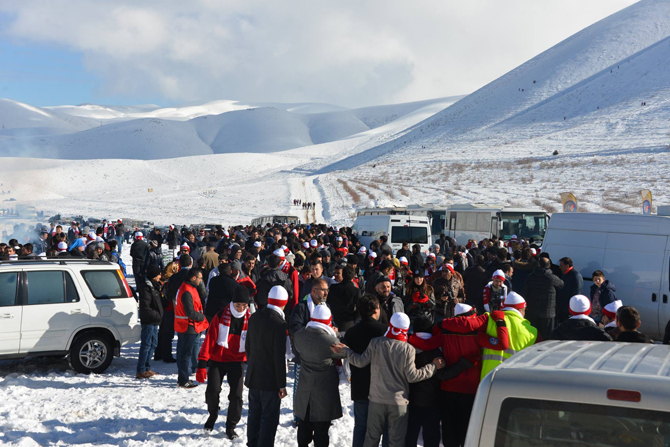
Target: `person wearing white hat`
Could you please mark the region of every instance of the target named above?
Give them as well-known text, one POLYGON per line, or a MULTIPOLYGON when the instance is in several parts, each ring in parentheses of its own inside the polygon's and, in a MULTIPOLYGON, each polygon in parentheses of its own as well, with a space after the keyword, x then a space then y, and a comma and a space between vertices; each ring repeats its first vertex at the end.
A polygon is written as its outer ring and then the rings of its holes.
POLYGON ((283 286, 274 286, 269 290, 267 307, 256 312, 249 317, 245 349, 247 357, 247 365, 245 384, 249 389, 249 407, 247 423, 247 435, 248 445, 252 447, 272 447, 275 443, 275 436, 279 421, 281 401, 286 395, 286 359, 290 346, 287 335, 287 325, 284 310, 289 301, 289 294, 283 286))
POLYGON ((601 323, 604 327, 604 329, 611 337, 615 341, 620 332, 619 327, 618 329, 616 318, 618 309, 623 306, 622 300, 615 300, 604 307, 602 311, 602 316, 601 323))
POLYGON ((339 389, 339 377, 336 367, 335 360, 344 358, 343 354, 336 354, 331 351, 330 346, 339 342, 333 327, 333 321, 331 312, 328 306, 322 304, 314 307, 309 321, 304 329, 294 334, 293 338, 295 349, 300 355, 302 370, 295 393, 293 409, 300 421, 297 432, 298 446, 306 446, 313 440, 315 446, 327 446, 329 442, 328 431, 332 421, 342 417, 342 410, 339 389))
POLYGON ((598 326, 594 320, 589 316, 591 312, 591 302, 585 295, 575 295, 570 299, 569 306, 569 310, 571 317, 553 330, 550 337, 556 340, 571 340, 612 341, 611 337, 603 328, 598 326))
POLYGON ((456 446, 464 444, 470 416, 481 377, 482 349, 498 352, 509 348, 510 340, 504 312, 498 311, 478 315, 472 306, 462 303, 454 305, 454 318, 443 319, 439 325, 441 333, 428 340, 421 340, 412 335, 410 342, 414 347, 425 351, 441 347, 447 366, 463 365, 463 358, 476 363, 474 367, 468 368, 455 378, 441 381, 440 392, 440 418, 442 422, 442 443, 446 446, 456 446), (494 335, 487 335, 488 326, 494 326, 494 335))
POLYGON ((342 343, 333 344, 331 348, 335 353, 344 353, 351 364, 360 368, 371 365, 371 377, 375 378, 370 384, 367 426, 365 446, 378 446, 384 428, 388 426, 389 446, 404 446, 408 420, 407 406, 409 402, 409 384, 432 378, 437 369, 445 367, 445 361, 440 356, 419 370, 415 366, 415 349, 406 341, 410 323, 409 317, 404 313, 396 311, 390 319, 388 328, 384 336, 372 339, 366 350, 359 355, 342 343))
POLYGON ((146 261, 149 254, 149 250, 150 248, 147 242, 143 240, 143 236, 142 232, 138 231, 134 235, 135 239, 130 248, 130 254, 132 258, 132 269, 136 284, 143 284, 145 279, 144 274, 146 267, 146 261))
POLYGON ((488 312, 494 310, 499 310, 509 292, 505 284, 505 273, 499 269, 494 271, 490 282, 485 287, 483 293, 483 303, 484 309, 488 312))
MULTIPOLYGON (((516 353, 534 344, 539 340, 538 331, 525 317, 527 305, 526 301, 522 296, 515 292, 510 292, 505 299, 502 305, 509 337, 509 348, 503 351, 485 348, 481 353, 483 358, 481 379, 498 365, 516 353)), ((495 336, 496 332, 496 324, 490 320, 485 333, 490 336, 495 336)))

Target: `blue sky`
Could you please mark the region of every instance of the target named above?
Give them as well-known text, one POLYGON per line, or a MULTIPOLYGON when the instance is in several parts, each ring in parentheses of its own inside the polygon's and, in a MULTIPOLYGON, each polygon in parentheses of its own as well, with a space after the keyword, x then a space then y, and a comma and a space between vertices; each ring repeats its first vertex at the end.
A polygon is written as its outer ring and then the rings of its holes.
POLYGON ((59 1, 24 0, 0 2, 0 96, 39 106, 88 103, 107 104, 174 104, 222 99, 271 102, 323 102, 353 107, 428 99, 470 93, 590 24, 634 3, 634 0, 479 0, 472 2, 437 2, 426 0, 373 0, 344 4, 332 2, 253 0, 223 2, 166 0, 100 2, 96 0, 67 0, 59 1))

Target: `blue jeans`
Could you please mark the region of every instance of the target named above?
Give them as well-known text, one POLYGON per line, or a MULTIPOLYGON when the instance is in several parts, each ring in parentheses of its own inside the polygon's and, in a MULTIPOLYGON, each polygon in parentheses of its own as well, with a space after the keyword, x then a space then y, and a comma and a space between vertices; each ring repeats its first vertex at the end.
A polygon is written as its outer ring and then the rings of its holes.
POLYGON ((199 336, 199 334, 178 333, 177 352, 178 382, 179 385, 185 385, 189 380, 189 363, 191 360, 196 340, 199 336))
POLYGON ((149 361, 153 358, 153 355, 158 343, 158 335, 159 325, 143 324, 141 326, 141 343, 139 353, 137 368, 137 373, 140 374, 145 372, 150 369, 150 365, 149 361))
MULTIPOLYGON (((353 447, 361 447, 364 445, 367 428, 369 401, 367 400, 355 400, 353 407, 355 424, 353 434, 353 447)), ((383 431, 382 438, 382 447, 388 447, 388 426, 386 426, 383 431)))
POLYGON ((122 253, 123 237, 117 235, 115 238, 117 242, 117 247, 119 255, 120 254, 122 253))
MULTIPOLYGON (((293 408, 295 408, 295 398, 299 379, 301 368, 301 367, 300 363, 294 363, 294 370, 295 376, 293 386, 293 408)), ((299 419, 295 413, 295 410, 294 413, 294 421, 298 423, 299 419)))
POLYGON ((202 334, 198 334, 195 340, 190 360, 191 369, 191 373, 194 374, 197 372, 198 357, 202 342, 202 334))
POLYGON ((272 391, 249 389, 249 407, 247 423, 247 438, 249 447, 273 447, 275 443, 275 436, 279 421, 281 401, 278 394, 278 390, 272 391))

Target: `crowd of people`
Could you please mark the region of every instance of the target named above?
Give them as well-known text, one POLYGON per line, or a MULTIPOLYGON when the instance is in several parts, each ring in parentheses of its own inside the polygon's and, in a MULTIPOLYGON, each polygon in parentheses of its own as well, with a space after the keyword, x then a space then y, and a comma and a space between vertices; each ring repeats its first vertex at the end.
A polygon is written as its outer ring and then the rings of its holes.
MULTIPOLYGON (((235 429, 241 418, 243 387, 249 388, 249 409, 246 435, 249 446, 272 446, 279 421, 281 400, 287 396, 286 379, 289 368, 293 370, 293 408, 298 446, 327 446, 331 421, 343 417, 339 391, 340 381, 349 381, 354 415, 353 446, 415 446, 422 432, 424 446, 463 446, 479 381, 505 359, 542 340, 584 340, 650 342, 639 330, 640 318, 636 310, 617 299, 615 283, 601 271, 595 271, 589 296, 582 295, 583 279, 570 257, 561 258, 557 264, 537 245, 513 236, 508 242, 492 237, 462 246, 443 234, 428 253, 421 253, 420 246, 406 243, 394 253, 384 236, 365 247, 349 229, 317 225, 276 225, 240 227, 193 230, 170 226, 167 231, 135 232, 130 252, 138 296, 142 331, 136 378, 153 378, 152 360, 178 364, 178 386, 187 390, 206 382, 205 401, 209 415, 204 427, 212 431, 218 418, 223 380, 229 388, 225 433, 232 439, 241 436, 235 429), (174 260, 164 265, 160 250, 166 243, 174 260), (176 356, 171 345, 176 333, 176 356)), ((116 239, 120 221, 69 239, 70 231, 38 229, 45 256, 70 256, 119 262, 116 239)), ((16 240, 0 245, 0 257, 35 257, 35 243, 19 244, 16 240)))

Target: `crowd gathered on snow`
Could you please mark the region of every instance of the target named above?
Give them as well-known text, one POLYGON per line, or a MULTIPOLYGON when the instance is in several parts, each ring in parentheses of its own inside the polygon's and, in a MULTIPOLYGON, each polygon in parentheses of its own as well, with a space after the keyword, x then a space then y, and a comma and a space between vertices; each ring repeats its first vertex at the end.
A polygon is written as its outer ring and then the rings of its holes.
MULTIPOLYGON (((222 385, 225 379, 229 389, 225 434, 232 439, 243 435, 235 430, 242 416, 243 387, 250 389, 246 439, 249 446, 273 446, 279 420, 281 399, 286 398, 287 369, 294 370, 293 409, 298 446, 327 446, 331 421, 343 417, 338 386, 349 381, 354 415, 353 446, 416 446, 421 435, 425 446, 463 446, 478 384, 488 372, 519 351, 542 340, 652 341, 637 330, 641 322, 637 310, 616 299, 616 278, 606 278, 602 271, 594 271, 590 296, 582 295, 583 279, 568 256, 556 263, 534 241, 513 237, 508 242, 493 237, 461 245, 443 234, 427 254, 406 242, 394 253, 385 236, 364 247, 350 229, 321 225, 274 224, 203 229, 171 226, 165 230, 156 228, 146 233, 125 226, 121 219, 92 228, 73 222, 66 231, 59 225, 38 225, 33 229, 18 224, 0 245, 0 260, 38 260, 44 257, 81 258, 119 263, 122 272, 135 280, 142 331, 136 379, 149 380, 156 375, 150 362, 159 361, 178 364, 177 386, 188 390, 206 382, 205 403, 209 416, 203 427, 211 432, 219 416, 222 385), (124 265, 120 253, 126 240, 132 238, 130 270, 124 265), (177 334, 176 354, 172 341, 177 334)), ((663 342, 670 343, 669 323, 663 342)))

